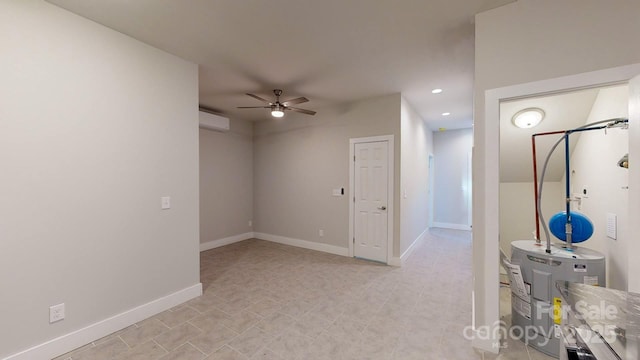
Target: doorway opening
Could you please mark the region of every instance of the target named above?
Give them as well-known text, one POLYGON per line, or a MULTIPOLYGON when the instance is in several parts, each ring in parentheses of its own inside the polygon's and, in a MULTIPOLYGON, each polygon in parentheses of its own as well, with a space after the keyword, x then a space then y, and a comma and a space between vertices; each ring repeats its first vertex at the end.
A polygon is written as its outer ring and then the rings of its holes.
MULTIPOLYGON (((583 215, 595 225, 595 230, 589 241, 577 245, 575 254, 580 255, 584 249, 594 256, 599 253, 607 267, 607 279, 600 275, 599 285, 626 291, 626 256, 624 251, 627 234, 622 234, 619 241, 608 240, 605 231, 608 212, 616 214, 623 233, 628 222, 628 170, 617 165, 619 159, 629 152, 628 130, 624 126, 601 130, 572 134, 569 143, 569 160, 565 159, 564 149, 557 149, 548 159, 540 205, 544 217, 536 225, 536 185, 540 185, 541 170, 548 153, 556 142, 564 137, 562 131, 579 128, 591 123, 611 119, 628 118, 629 91, 627 83, 504 101, 500 102, 500 230, 500 249, 507 259, 517 259, 513 264, 519 264, 523 246, 545 247, 536 243, 545 244, 547 240, 543 227, 554 214, 559 214, 566 209, 566 179, 570 179, 570 208, 575 217, 583 215), (517 125, 515 120, 520 113, 537 109, 544 115, 537 125, 523 128, 517 125), (538 182, 534 183, 532 140, 533 134, 549 134, 536 136, 536 158, 538 182), (512 244, 517 249, 512 256, 512 244), (566 171, 567 160, 571 171, 566 171)), ((521 316, 537 317, 525 311, 528 306, 532 313, 551 304, 552 298, 532 298, 528 295, 522 298, 514 285, 509 283, 505 268, 501 266, 500 291, 500 318, 507 328, 512 325, 521 326, 527 321, 521 316)), ((538 342, 530 340, 527 351, 543 357, 542 352, 554 354, 554 340, 544 335, 539 335, 548 340, 548 346, 537 346, 538 342)), ((532 294, 544 284, 532 282, 531 273, 523 269, 523 276, 532 294)), ((564 272, 554 279, 570 280, 571 274, 564 272)), ((550 235, 552 245, 563 246, 563 242, 550 235)), ((590 271, 596 268, 591 264, 590 271)))
MULTIPOLYGON (((629 117, 630 127, 629 132, 630 140, 640 138, 640 78, 640 63, 620 67, 523 84, 489 90, 485 92, 485 130, 482 135, 485 146, 484 156, 485 168, 484 181, 485 201, 478 210, 486 214, 496 214, 485 218, 483 229, 478 246, 474 245, 474 273, 483 274, 474 280, 474 317, 477 336, 473 339, 473 346, 486 351, 496 352, 500 345, 498 336, 499 316, 499 265, 499 244, 497 240, 500 236, 499 204, 500 168, 499 164, 500 152, 500 104, 506 101, 523 98, 555 94, 617 84, 628 83, 630 96, 629 117), (487 337, 480 334, 480 330, 497 335, 487 337)), ((640 289, 640 265, 628 261, 628 288, 632 291, 640 289)), ((637 218, 640 214, 640 190, 629 187, 629 218, 637 218)), ((629 184, 640 182, 640 170, 629 167, 629 184)), ((640 153, 639 145, 634 144, 638 141, 631 140, 629 144, 629 157, 640 153)), ((637 233, 640 229, 640 223, 629 223, 629 233, 637 233)), ((627 246, 627 254, 640 250, 640 246, 630 242, 627 246)))

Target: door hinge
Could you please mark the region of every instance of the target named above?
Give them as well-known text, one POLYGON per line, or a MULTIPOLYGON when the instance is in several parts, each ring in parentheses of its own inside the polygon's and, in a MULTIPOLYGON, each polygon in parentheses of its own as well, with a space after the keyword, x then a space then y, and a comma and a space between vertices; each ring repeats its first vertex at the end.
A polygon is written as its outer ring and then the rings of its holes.
POLYGON ((355 204, 356 200, 355 195, 353 198, 353 201, 355 204))
POLYGON ((353 161, 355 162, 356 161, 356 157, 354 154, 353 161))
POLYGON ((353 237, 353 242, 355 245, 355 237, 353 237))

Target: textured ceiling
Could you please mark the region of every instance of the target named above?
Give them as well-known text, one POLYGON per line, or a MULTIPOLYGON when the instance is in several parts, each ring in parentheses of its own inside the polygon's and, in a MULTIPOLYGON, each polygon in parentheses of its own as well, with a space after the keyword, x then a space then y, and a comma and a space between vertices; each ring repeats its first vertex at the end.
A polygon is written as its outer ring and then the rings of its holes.
POLYGON ((453 129, 471 126, 474 60, 474 14, 509 3, 514 0, 404 0, 400 1, 340 0, 180 0, 50 0, 50 2, 180 57, 199 64, 200 104, 231 117, 258 120, 269 115, 264 109, 237 110, 236 106, 257 106, 261 103, 243 94, 248 92, 271 98, 272 88, 284 89, 284 99, 305 96, 312 101, 298 106, 321 112, 323 108, 372 97, 401 92, 433 130, 442 127, 453 129), (438 95, 431 94, 432 88, 443 88, 444 92, 438 95), (451 112, 450 116, 443 117, 442 112, 451 112))

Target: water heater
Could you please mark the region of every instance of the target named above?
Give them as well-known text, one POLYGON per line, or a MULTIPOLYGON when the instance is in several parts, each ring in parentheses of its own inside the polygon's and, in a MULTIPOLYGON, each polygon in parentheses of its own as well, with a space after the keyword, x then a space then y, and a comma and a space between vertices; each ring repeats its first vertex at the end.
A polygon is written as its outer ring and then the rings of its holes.
POLYGON ((511 333, 523 331, 521 339, 533 347, 549 355, 558 358, 560 350, 562 314, 561 308, 562 304, 560 293, 556 286, 556 281, 565 281, 582 283, 590 285, 605 286, 605 259, 604 255, 596 251, 577 246, 570 250, 560 245, 551 245, 551 253, 546 252, 546 246, 533 240, 519 240, 511 243, 512 254, 511 259, 511 264, 520 268, 524 288, 521 292, 515 291, 512 283, 512 326, 511 333))

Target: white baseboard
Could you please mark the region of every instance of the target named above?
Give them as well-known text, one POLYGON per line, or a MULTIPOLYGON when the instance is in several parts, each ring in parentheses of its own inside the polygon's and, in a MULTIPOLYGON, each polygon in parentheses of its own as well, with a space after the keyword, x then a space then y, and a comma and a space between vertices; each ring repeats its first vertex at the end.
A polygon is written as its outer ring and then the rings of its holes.
POLYGON ((420 234, 400 257, 392 257, 388 264, 388 265, 402 267, 406 261, 413 252, 424 240, 427 234, 429 229, 427 228, 420 234))
POLYGON ((349 256, 349 249, 337 246, 327 244, 308 241, 263 233, 254 233, 254 237, 258 239, 274 242, 282 244, 289 245, 312 250, 320 251, 343 256, 349 256))
POLYGON ((348 256, 348 248, 344 248, 332 245, 285 237, 271 234, 251 232, 236 235, 229 237, 215 240, 200 244, 200 252, 231 244, 253 238, 307 249, 325 252, 343 256, 348 256))
POLYGON ((236 235, 219 239, 206 242, 200 244, 200 252, 223 246, 250 239, 255 237, 253 232, 246 232, 248 233, 240 234, 236 235))
POLYGON ((387 263, 387 265, 399 267, 403 266, 402 265, 402 261, 400 257, 392 257, 387 263))
POLYGON ((419 246, 424 240, 425 239, 429 229, 427 228, 420 234, 401 256, 400 258, 402 265, 404 265, 406 261, 413 252, 413 251, 419 247, 419 246))
POLYGON ((202 283, 197 284, 163 297, 131 309, 78 330, 72 332, 12 355, 2 360, 10 360, 51 359, 115 332, 199 296, 202 295, 202 283))
POLYGON ((471 229, 470 225, 458 224, 448 223, 434 222, 431 227, 441 228, 470 231, 471 229))
POLYGON ((471 344, 473 348, 489 353, 498 354, 500 349, 500 341, 495 339, 490 339, 478 337, 477 333, 473 339, 472 338, 471 344))

